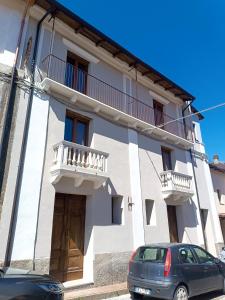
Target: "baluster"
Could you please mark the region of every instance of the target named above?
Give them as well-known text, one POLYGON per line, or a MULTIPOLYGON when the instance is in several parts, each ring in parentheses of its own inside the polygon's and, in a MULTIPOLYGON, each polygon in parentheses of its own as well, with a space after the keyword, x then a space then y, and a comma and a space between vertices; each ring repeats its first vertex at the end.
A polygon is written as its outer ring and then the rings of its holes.
POLYGON ((72 161, 72 165, 74 165, 75 167, 76 163, 76 150, 74 147, 72 153, 73 154, 72 158, 73 156, 72 161))
POLYGON ((85 167, 85 155, 86 153, 83 149, 81 152, 81 166, 84 167, 85 167))
POLYGON ((81 165, 81 150, 79 149, 77 149, 77 165, 81 165))
POLYGON ((89 155, 89 167, 92 168, 93 168, 93 154, 90 150, 88 157, 89 155))
POLYGON ((71 154, 72 154, 71 148, 69 146, 68 148, 68 164, 71 164, 72 160, 71 154))
POLYGON ((68 146, 64 146, 63 153, 63 164, 67 165, 68 163, 68 146))

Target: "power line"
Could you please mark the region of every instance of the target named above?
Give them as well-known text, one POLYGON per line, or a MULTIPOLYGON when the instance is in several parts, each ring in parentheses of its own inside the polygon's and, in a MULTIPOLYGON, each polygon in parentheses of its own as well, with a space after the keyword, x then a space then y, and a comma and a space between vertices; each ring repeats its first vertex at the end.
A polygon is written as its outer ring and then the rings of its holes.
POLYGON ((159 128, 164 127, 164 126, 177 121, 192 117, 192 116, 197 115, 200 113, 206 112, 217 108, 225 106, 225 102, 218 104, 214 106, 209 107, 205 109, 203 109, 197 112, 189 114, 190 115, 183 116, 176 119, 174 119, 165 123, 161 124, 158 126, 157 127, 159 128))

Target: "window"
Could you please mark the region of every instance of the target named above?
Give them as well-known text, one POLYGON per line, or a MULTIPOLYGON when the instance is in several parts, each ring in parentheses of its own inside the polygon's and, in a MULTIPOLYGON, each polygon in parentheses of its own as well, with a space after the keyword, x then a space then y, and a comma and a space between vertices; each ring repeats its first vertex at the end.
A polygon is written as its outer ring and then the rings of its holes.
POLYGON ((191 248, 185 247, 181 247, 183 248, 179 248, 179 258, 181 263, 186 264, 192 264, 196 263, 196 260, 193 254, 190 249, 191 248))
POLYGON ((139 260, 146 261, 148 261, 156 263, 164 263, 165 261, 167 250, 166 248, 154 247, 141 247, 139 250, 138 256, 139 260))
POLYGON ((70 52, 68 52, 67 57, 66 69, 65 78, 65 83, 67 86, 72 88, 82 93, 86 94, 87 84, 87 80, 88 62, 81 58, 70 52))
POLYGON ((163 168, 164 171, 172 170, 172 165, 171 152, 173 152, 169 149, 162 147, 161 150, 162 154, 163 168))
POLYGON ((213 261, 213 257, 205 251, 202 249, 198 247, 193 247, 194 250, 198 258, 200 264, 201 263, 212 263, 213 261))
POLYGON ((73 142, 78 144, 87 146, 88 140, 88 129, 89 121, 87 118, 74 114, 71 112, 67 112, 66 118, 65 121, 65 127, 64 138, 66 141, 73 142))
POLYGON ((121 196, 113 196, 112 199, 112 224, 119 225, 121 225, 123 222, 123 197, 121 196))
MULTIPOLYGON (((163 106, 164 105, 155 100, 153 100, 153 107, 154 111, 155 125, 157 126, 161 125, 165 122, 164 121, 163 106)), ((161 128, 163 129, 163 125, 161 128)))
POLYGON ((145 202, 146 218, 146 225, 156 225, 155 214, 154 201, 152 200, 146 199, 145 202))

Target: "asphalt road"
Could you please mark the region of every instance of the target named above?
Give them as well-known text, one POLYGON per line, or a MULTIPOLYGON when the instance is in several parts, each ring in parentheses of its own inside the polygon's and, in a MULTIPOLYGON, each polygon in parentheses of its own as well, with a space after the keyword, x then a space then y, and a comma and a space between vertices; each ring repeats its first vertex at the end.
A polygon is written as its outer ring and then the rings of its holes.
MULTIPOLYGON (((221 299, 225 300, 225 295, 223 295, 220 293, 210 293, 208 294, 196 297, 191 298, 191 300, 223 300, 221 299)), ((108 300, 130 300, 130 296, 128 295, 124 295, 122 296, 111 298, 106 299, 108 300)), ((144 300, 158 300, 160 299, 145 297, 144 300)))

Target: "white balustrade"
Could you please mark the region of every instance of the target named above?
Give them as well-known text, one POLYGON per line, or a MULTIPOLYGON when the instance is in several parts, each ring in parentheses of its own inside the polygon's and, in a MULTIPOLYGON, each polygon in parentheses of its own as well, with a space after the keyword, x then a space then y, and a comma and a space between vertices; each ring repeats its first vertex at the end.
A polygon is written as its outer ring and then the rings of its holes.
POLYGON ((172 171, 165 171, 160 174, 163 191, 182 191, 186 192, 190 191, 191 193, 191 184, 192 176, 187 175, 180 173, 172 171))
POLYGON ((81 169, 93 171, 96 173, 107 173, 107 162, 108 154, 88 147, 81 145, 65 141, 62 141, 54 146, 54 166, 65 167, 67 168, 74 167, 81 169))

